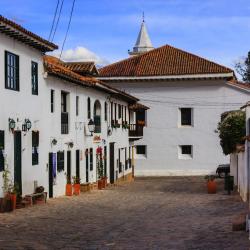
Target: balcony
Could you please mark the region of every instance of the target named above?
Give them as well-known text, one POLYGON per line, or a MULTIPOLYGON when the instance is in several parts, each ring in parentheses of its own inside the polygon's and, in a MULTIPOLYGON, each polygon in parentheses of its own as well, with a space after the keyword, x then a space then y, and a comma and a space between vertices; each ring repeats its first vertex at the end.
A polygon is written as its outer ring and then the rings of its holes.
POLYGON ((66 112, 62 112, 61 115, 61 134, 68 134, 69 132, 69 128, 68 113, 66 112))
POLYGON ((142 138, 143 136, 143 127, 144 127, 143 125, 135 124, 130 124, 129 127, 129 139, 132 140, 137 140, 142 138))

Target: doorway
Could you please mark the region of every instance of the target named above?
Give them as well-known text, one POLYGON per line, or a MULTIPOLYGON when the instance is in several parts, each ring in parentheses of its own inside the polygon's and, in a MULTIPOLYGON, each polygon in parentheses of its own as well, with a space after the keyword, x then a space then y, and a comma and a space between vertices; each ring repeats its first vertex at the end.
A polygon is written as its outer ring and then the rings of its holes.
POLYGON ((115 167, 114 156, 114 143, 110 143, 109 145, 110 149, 109 152, 110 150, 110 183, 113 184, 115 180, 115 172, 114 165, 115 167))
POLYGON ((53 198, 53 153, 49 153, 49 198, 53 198))
POLYGON ((80 150, 76 150, 76 177, 79 181, 80 179, 80 150))
POLYGON ((22 144, 21 131, 15 131, 14 134, 14 182, 18 187, 20 195, 22 195, 22 144))
POLYGON ((70 180, 71 182, 71 151, 67 151, 67 180, 70 180))

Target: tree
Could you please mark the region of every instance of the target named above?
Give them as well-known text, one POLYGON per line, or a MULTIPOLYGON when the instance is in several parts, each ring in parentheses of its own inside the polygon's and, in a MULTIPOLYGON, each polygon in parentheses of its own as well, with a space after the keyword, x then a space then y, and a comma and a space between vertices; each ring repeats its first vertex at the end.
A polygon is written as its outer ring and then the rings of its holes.
POLYGON ((237 144, 244 144, 244 140, 243 137, 245 136, 246 132, 246 125, 245 118, 246 120, 245 112, 241 111, 230 111, 232 112, 227 112, 221 115, 221 121, 218 125, 218 129, 220 140, 220 144, 223 150, 223 154, 227 155, 235 152, 237 144))
POLYGON ((235 63, 235 69, 238 74, 241 75, 243 81, 246 82, 250 83, 250 50, 248 53, 248 56, 243 59, 243 61, 239 61, 235 63))

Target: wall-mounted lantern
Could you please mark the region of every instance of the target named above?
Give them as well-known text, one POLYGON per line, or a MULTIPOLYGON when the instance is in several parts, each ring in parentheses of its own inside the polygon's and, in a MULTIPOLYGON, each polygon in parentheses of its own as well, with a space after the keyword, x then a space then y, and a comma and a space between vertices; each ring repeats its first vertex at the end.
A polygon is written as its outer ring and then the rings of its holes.
POLYGON ((16 124, 15 120, 11 118, 9 118, 9 130, 11 130, 13 132, 15 128, 16 124))
POLYGON ((93 135, 93 133, 95 129, 95 125, 92 119, 90 119, 88 124, 88 128, 91 134, 92 137, 93 135))
POLYGON ((32 125, 31 121, 29 119, 25 119, 25 121, 26 127, 28 131, 31 129, 32 125))
POLYGON ((57 145, 57 141, 54 137, 51 142, 51 143, 53 146, 57 145))

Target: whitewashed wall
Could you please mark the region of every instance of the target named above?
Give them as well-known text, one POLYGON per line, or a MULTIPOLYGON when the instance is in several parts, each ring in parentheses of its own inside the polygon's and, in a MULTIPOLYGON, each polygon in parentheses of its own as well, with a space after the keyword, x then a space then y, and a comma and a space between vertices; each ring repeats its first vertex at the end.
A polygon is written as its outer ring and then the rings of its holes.
MULTIPOLYGON (((97 146, 107 146, 107 170, 109 175, 109 142, 115 142, 115 164, 118 157, 118 148, 129 147, 128 130, 120 128, 114 130, 111 136, 107 136, 107 127, 111 124, 104 121, 104 102, 108 100, 109 95, 107 93, 88 88, 78 87, 74 84, 53 77, 47 76, 44 73, 42 54, 38 51, 30 47, 15 41, 7 36, 0 34, 0 118, 0 130, 5 130, 5 146, 6 160, 8 163, 12 180, 14 177, 14 136, 9 130, 8 118, 12 118, 19 121, 16 125, 16 130, 21 130, 25 118, 29 118, 32 123, 32 129, 28 132, 22 132, 22 191, 23 195, 33 193, 34 189, 34 180, 39 185, 43 185, 48 193, 48 162, 49 152, 55 153, 59 150, 65 150, 65 171, 57 174, 54 187, 54 197, 64 195, 66 179, 65 174, 67 167, 67 159, 66 152, 69 148, 65 143, 72 140, 74 144, 71 155, 71 176, 76 175, 75 170, 76 161, 75 156, 75 151, 79 148, 81 157, 80 166, 80 173, 82 182, 86 181, 85 170, 85 149, 93 147, 93 165, 94 169, 90 175, 90 182, 96 182, 96 164, 95 154, 97 146), (98 99, 101 103, 102 109, 102 129, 101 138, 103 139, 101 143, 93 143, 93 137, 85 136, 84 127, 75 126, 80 123, 88 124, 87 113, 87 99, 88 95, 91 99, 91 112, 93 118, 94 101, 98 99), (5 89, 4 58, 4 50, 9 51, 19 56, 20 72, 20 91, 16 91, 5 89), (67 135, 61 135, 61 89, 69 93, 70 133, 67 135), (37 130, 40 132, 39 145, 39 164, 32 167, 32 130, 37 130), (38 76, 39 94, 36 96, 31 94, 31 61, 38 62, 38 76), (55 89, 55 113, 50 113, 50 90, 55 89), (79 116, 76 118, 76 95, 80 97, 79 104, 79 116), (58 142, 56 146, 51 146, 51 139, 56 138, 58 142)), ((2 188, 3 184, 2 175, 0 171, 0 197, 3 197, 2 188)), ((119 177, 132 171, 130 168, 126 172, 119 174, 119 177)), ((119 103, 128 106, 126 102, 114 99, 119 103)))
POLYGON ((144 130, 144 138, 136 143, 140 145, 147 145, 147 158, 136 160, 135 174, 138 176, 153 176, 176 175, 200 175, 214 173, 218 165, 229 163, 229 157, 225 157, 220 146, 218 135, 215 131, 221 115, 223 112, 231 110, 238 109, 249 100, 249 92, 226 85, 224 81, 214 80, 198 80, 194 81, 155 82, 117 83, 111 83, 116 87, 123 89, 139 98, 143 104, 147 105, 150 109, 147 113, 147 126, 144 130), (185 107, 193 108, 194 126, 186 128, 179 126, 178 121, 179 108, 185 107), (193 158, 186 160, 178 158, 178 145, 193 145, 193 158))
POLYGON ((238 193, 239 191, 240 195, 244 201, 247 201, 248 197, 248 179, 247 160, 247 154, 244 152, 243 152, 236 154, 232 154, 231 157, 230 169, 231 173, 230 174, 234 176, 234 180, 236 185, 237 185, 238 193), (237 174, 238 171, 238 176, 237 174))
MULTIPOLYGON (((37 50, 8 38, 4 35, 0 34, 0 107, 1 105, 0 114, 0 130, 5 130, 5 149, 6 157, 11 173, 11 178, 14 179, 14 136, 9 130, 8 118, 12 118, 16 120, 19 119, 16 125, 16 130, 21 130, 25 118, 29 118, 32 123, 32 129, 26 133, 22 132, 22 177, 23 183, 22 187, 24 195, 25 194, 34 192, 34 181, 36 180, 39 185, 47 186, 47 178, 45 178, 47 156, 44 139, 40 137, 39 158, 39 164, 32 167, 32 130, 39 130, 40 132, 47 128, 45 119, 41 119, 46 115, 46 109, 42 102, 47 99, 46 90, 46 86, 43 77, 43 69, 42 54, 37 50), (19 55, 20 81, 20 91, 16 91, 5 89, 4 58, 4 54, 5 50, 13 53, 19 55), (39 88, 39 96, 32 95, 31 88, 31 61, 38 62, 39 88)), ((0 172, 0 188, 3 185, 2 178, 2 173, 0 172)), ((0 189, 0 198, 3 194, 1 188, 0 189)))
MULTIPOLYGON (((114 129, 111 136, 108 136, 108 127, 111 126, 110 119, 110 100, 125 106, 129 106, 126 102, 112 98, 110 99, 110 95, 90 88, 81 87, 63 80, 48 76, 46 80, 47 84, 47 100, 48 119, 49 123, 46 138, 50 138, 47 142, 47 147, 51 150, 48 152, 55 152, 64 150, 65 154, 65 168, 63 172, 57 173, 54 188, 54 197, 65 194, 65 190, 67 166, 67 156, 66 154, 69 149, 65 143, 71 141, 75 144, 71 151, 71 175, 76 176, 76 150, 80 150, 81 159, 80 164, 80 177, 82 183, 86 182, 86 165, 85 150, 93 147, 93 171, 89 171, 89 182, 97 182, 96 155, 96 150, 98 146, 102 147, 107 146, 107 166, 108 182, 109 180, 109 142, 115 142, 115 168, 118 157, 118 149, 120 148, 129 147, 128 130, 120 128, 114 129), (88 97, 90 97, 91 103, 91 118, 93 119, 95 101, 99 100, 101 104, 101 142, 97 143, 93 142, 93 138, 88 131, 87 102, 88 97), (61 91, 67 92, 69 95, 69 134, 65 135, 61 135, 61 91), (55 109, 54 113, 50 113, 50 91, 52 88, 55 92, 55 109), (108 104, 108 121, 104 121, 104 107, 106 101, 108 104), (76 117, 76 96, 79 96, 79 115, 76 117), (54 137, 58 142, 56 146, 51 146, 51 141, 54 137)), ((118 178, 132 171, 130 168, 127 171, 118 175, 118 178)))

